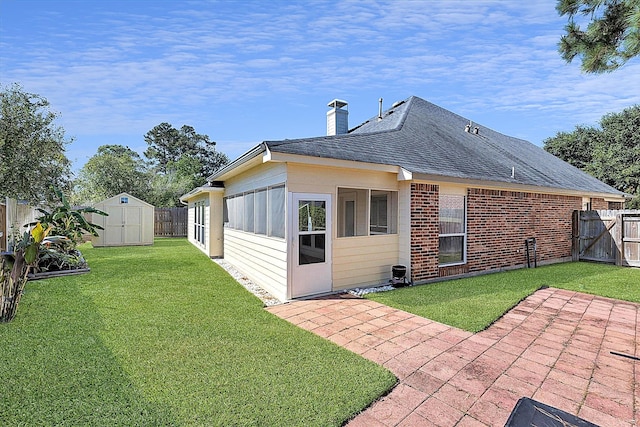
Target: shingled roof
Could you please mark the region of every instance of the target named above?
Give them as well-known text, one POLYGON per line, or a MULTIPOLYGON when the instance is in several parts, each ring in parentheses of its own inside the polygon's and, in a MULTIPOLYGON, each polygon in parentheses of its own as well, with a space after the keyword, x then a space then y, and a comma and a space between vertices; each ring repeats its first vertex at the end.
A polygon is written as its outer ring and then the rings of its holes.
POLYGON ((375 117, 342 135, 264 142, 271 152, 398 166, 412 173, 468 180, 490 181, 615 195, 619 197, 624 194, 527 141, 507 136, 474 123, 471 128, 478 126, 478 133, 464 131, 470 120, 417 97, 413 96, 404 101, 396 103, 392 108, 384 112, 381 119, 375 117))

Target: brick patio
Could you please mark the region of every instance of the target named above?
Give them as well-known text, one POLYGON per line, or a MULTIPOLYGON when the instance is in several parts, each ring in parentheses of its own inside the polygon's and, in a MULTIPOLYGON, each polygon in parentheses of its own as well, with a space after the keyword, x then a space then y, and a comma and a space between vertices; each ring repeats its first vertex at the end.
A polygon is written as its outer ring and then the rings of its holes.
POLYGON ((578 416, 602 427, 623 427, 640 426, 640 361, 611 354, 611 351, 640 357, 640 305, 568 291, 548 288, 539 291, 526 299, 483 332, 473 334, 367 300, 345 294, 293 302, 267 308, 274 314, 386 367, 398 377, 399 381, 395 388, 348 423, 348 427, 403 426, 503 426, 519 398, 528 397, 578 416))

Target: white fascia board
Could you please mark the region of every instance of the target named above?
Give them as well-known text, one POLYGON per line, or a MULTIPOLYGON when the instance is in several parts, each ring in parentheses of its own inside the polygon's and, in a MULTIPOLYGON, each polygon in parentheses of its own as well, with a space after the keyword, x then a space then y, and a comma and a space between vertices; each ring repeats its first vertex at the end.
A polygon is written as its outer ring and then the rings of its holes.
POLYGON ((268 146, 265 143, 265 151, 262 158, 262 162, 265 163, 272 161, 272 153, 268 146))
POLYGON ((592 192, 569 189, 546 187, 527 184, 510 183, 508 182, 483 180, 476 180, 465 178, 457 178, 438 175, 418 174, 414 174, 414 180, 429 183, 443 183, 462 184, 472 188, 479 188, 497 190, 519 191, 523 192, 573 196, 599 198, 605 198, 609 201, 624 201, 624 197, 613 195, 610 193, 592 192))
POLYGON ((398 181, 409 181, 413 180, 413 173, 401 167, 399 168, 398 177, 398 181))
POLYGON ((187 205, 189 200, 194 198, 203 194, 209 193, 224 192, 226 188, 222 187, 198 187, 183 195, 179 199, 183 204, 187 205))
POLYGON ((401 169, 397 166, 393 165, 378 164, 346 160, 291 154, 274 152, 270 152, 270 156, 269 161, 276 162, 285 162, 305 164, 319 166, 346 168, 385 172, 399 174, 401 169))

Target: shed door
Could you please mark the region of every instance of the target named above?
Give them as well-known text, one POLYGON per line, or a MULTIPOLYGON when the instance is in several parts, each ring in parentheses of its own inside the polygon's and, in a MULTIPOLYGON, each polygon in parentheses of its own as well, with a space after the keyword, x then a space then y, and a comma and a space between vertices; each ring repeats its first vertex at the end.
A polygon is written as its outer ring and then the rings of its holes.
POLYGON ((104 244, 108 246, 115 245, 115 246, 123 244, 123 233, 124 213, 123 208, 117 207, 115 208, 109 209, 109 214, 106 218, 105 231, 104 229, 103 236, 104 244))
POLYGON ((128 207, 123 209, 123 215, 124 219, 123 226, 123 244, 140 244, 142 241, 142 207, 128 207))
POLYGON ((291 278, 291 297, 295 298, 310 295, 330 292, 332 288, 332 274, 331 267, 332 263, 331 246, 331 195, 321 194, 303 194, 293 193, 291 219, 291 241, 290 250, 292 255, 291 278))
POLYGON ((109 210, 109 214, 106 218, 106 225, 104 233, 104 243, 109 246, 114 245, 140 244, 142 241, 142 207, 128 206, 126 207, 115 207, 109 210))

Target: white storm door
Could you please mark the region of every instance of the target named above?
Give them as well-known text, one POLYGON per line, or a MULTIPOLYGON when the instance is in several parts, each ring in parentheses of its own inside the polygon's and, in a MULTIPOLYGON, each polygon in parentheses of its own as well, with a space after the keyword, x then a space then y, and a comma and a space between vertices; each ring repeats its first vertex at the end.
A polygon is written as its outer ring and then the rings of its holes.
POLYGON ((325 194, 314 194, 292 193, 291 226, 291 243, 290 247, 292 256, 291 271, 291 297, 295 298, 328 292, 332 291, 331 252, 331 195, 325 194))

